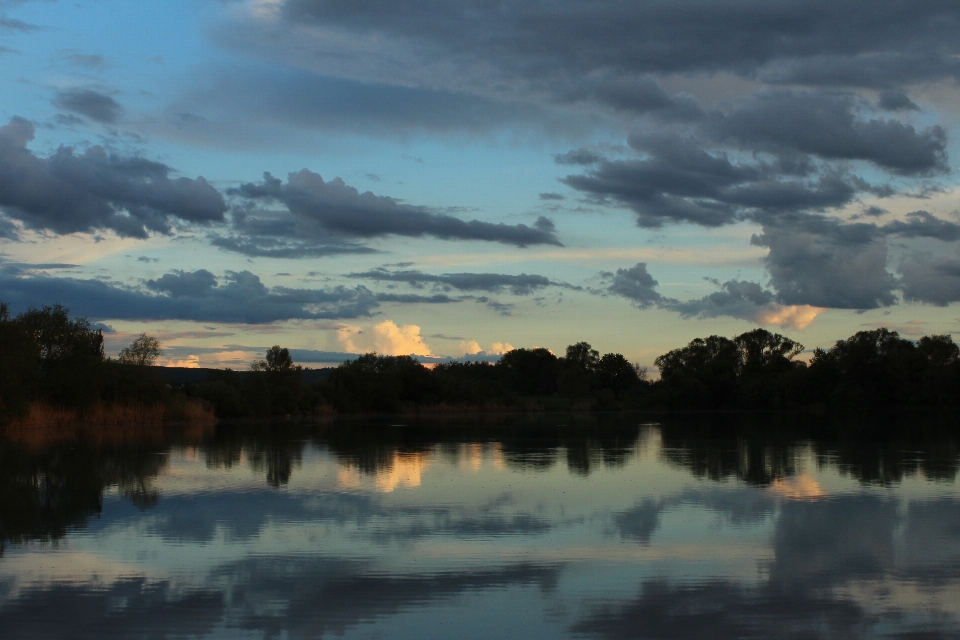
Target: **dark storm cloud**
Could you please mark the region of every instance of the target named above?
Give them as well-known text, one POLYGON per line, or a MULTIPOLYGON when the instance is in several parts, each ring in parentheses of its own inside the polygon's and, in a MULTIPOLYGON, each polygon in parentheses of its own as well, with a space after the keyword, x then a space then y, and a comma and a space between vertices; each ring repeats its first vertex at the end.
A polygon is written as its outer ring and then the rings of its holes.
POLYGON ((881 226, 870 223, 844 223, 838 219, 824 216, 802 215, 787 217, 770 217, 763 224, 763 233, 750 241, 756 245, 769 247, 770 251, 762 260, 770 275, 771 285, 776 292, 776 301, 785 304, 802 304, 831 308, 869 309, 893 304, 897 301, 894 292, 903 286, 907 299, 934 301, 939 304, 944 303, 944 293, 950 289, 949 277, 932 289, 929 285, 938 271, 928 271, 925 261, 907 260, 904 267, 910 275, 900 283, 887 270, 888 249, 886 237, 915 238, 929 238, 947 242, 960 241, 960 225, 940 219, 925 211, 908 213, 905 220, 896 220, 881 226))
MULTIPOLYGON (((947 63, 960 49, 955 36, 960 27, 960 10, 954 3, 906 3, 891 1, 854 0, 847 2, 789 0, 775 3, 746 3, 733 0, 705 3, 698 0, 658 0, 641 4, 574 0, 558 3, 489 3, 478 0, 453 3, 442 0, 391 3, 388 7, 344 0, 287 0, 281 11, 287 22, 320 26, 366 37, 377 36, 388 42, 408 42, 411 50, 421 55, 461 61, 464 66, 479 60, 488 61, 511 74, 534 78, 549 71, 579 75, 599 70, 661 73, 707 71, 732 71, 752 78, 766 66, 826 57, 851 61, 877 52, 879 42, 893 58, 908 56, 947 63)), ((905 80, 929 77, 929 64, 916 66, 905 80)), ((954 73, 941 65, 940 74, 954 73)))
POLYGON ((219 283, 215 275, 204 268, 193 272, 179 270, 166 274, 156 280, 149 280, 145 283, 149 289, 176 297, 186 296, 191 297, 204 297, 219 283))
POLYGON ((832 173, 809 176, 780 176, 774 167, 761 163, 748 164, 732 161, 724 151, 709 152, 690 138, 657 137, 633 137, 630 144, 645 155, 643 159, 603 160, 585 174, 567 176, 561 181, 571 187, 601 200, 609 199, 632 208, 638 214, 637 223, 643 227, 659 227, 666 223, 687 222, 709 227, 724 225, 765 212, 818 210, 841 206, 851 201, 858 191, 854 180, 832 173))
POLYGON ((698 148, 695 152, 687 146, 685 157, 678 157, 679 149, 663 149, 661 154, 642 160, 612 161, 604 160, 593 170, 583 175, 569 175, 561 181, 566 185, 600 199, 612 199, 633 209, 638 215, 638 225, 645 227, 658 227, 667 222, 689 222, 705 226, 717 226, 733 222, 736 218, 737 208, 718 199, 722 189, 753 179, 754 170, 734 165, 727 158, 711 156, 698 148))
POLYGON ((918 106, 912 102, 905 92, 898 90, 885 90, 880 92, 878 106, 882 109, 890 111, 909 110, 920 110, 918 106))
POLYGON ((557 164, 566 165, 591 165, 603 159, 601 156, 594 152, 583 148, 579 148, 563 153, 554 155, 554 159, 557 164))
POLYGON ((60 234, 111 230, 121 236, 145 238, 150 231, 170 233, 173 221, 200 223, 223 221, 226 206, 220 193, 203 179, 170 178, 171 167, 137 157, 124 157, 112 154, 97 145, 78 155, 71 147, 61 147, 51 156, 41 159, 26 148, 34 136, 34 126, 23 118, 14 117, 7 125, 0 127, 0 207, 7 216, 21 221, 29 228, 50 230, 60 234))
POLYGON ((776 301, 776 295, 755 282, 732 280, 722 283, 716 282, 720 290, 697 300, 679 301, 665 301, 663 307, 678 312, 681 316, 707 318, 726 316, 744 319, 755 319, 762 308, 776 301))
POLYGON ((960 300, 960 258, 936 258, 927 254, 915 254, 906 258, 898 268, 905 301, 926 303, 943 306, 960 300))
POLYGON ((714 281, 719 290, 700 299, 682 301, 663 296, 657 290, 658 282, 648 273, 646 263, 638 263, 629 269, 618 269, 616 273, 600 273, 606 282, 605 287, 595 293, 616 295, 632 301, 640 309, 655 307, 677 313, 686 318, 690 317, 711 318, 724 316, 760 322, 762 312, 776 302, 776 295, 755 282, 733 280, 722 283, 714 281))
POLYGON ((350 273, 348 277, 391 282, 400 282, 419 287, 428 284, 436 285, 441 288, 447 290, 500 292, 506 290, 515 295, 530 295, 548 286, 558 286, 571 288, 571 285, 551 280, 545 276, 534 274, 513 275, 489 273, 453 273, 434 275, 415 270, 391 271, 382 268, 379 268, 364 272, 350 273))
POLYGON ((593 103, 623 113, 634 115, 647 114, 659 120, 674 121, 697 120, 704 115, 701 107, 692 97, 684 95, 670 96, 653 76, 603 71, 569 80, 557 82, 551 94, 554 102, 561 105, 585 103, 593 103))
POLYGON ((949 242, 960 240, 960 225, 940 219, 923 209, 906 214, 907 221, 893 221, 881 227, 882 231, 888 234, 909 238, 926 237, 949 242))
POLYGON ((943 52, 915 53, 908 51, 897 51, 894 43, 888 51, 845 55, 815 55, 772 63, 756 75, 757 79, 774 84, 793 84, 826 87, 846 87, 867 88, 898 92, 901 86, 936 81, 960 76, 960 62, 943 52))
POLYGON ((122 107, 112 97, 87 89, 71 89, 58 92, 52 103, 62 109, 83 115, 102 123, 112 123, 116 121, 122 112, 122 107))
POLYGON ((658 283, 647 271, 645 262, 605 275, 610 282, 600 291, 632 300, 640 309, 654 306, 679 313, 685 317, 708 317, 728 316, 757 321, 775 304, 851 309, 871 309, 897 303, 896 291, 902 289, 906 300, 944 305, 960 298, 960 273, 950 260, 932 258, 923 254, 915 254, 902 262, 899 280, 887 270, 888 237, 934 239, 944 242, 960 241, 960 225, 940 219, 925 211, 907 213, 906 220, 896 220, 882 226, 871 223, 847 223, 832 217, 802 214, 791 216, 769 216, 762 224, 762 234, 752 236, 751 244, 770 248, 762 261, 769 274, 771 291, 754 282, 734 280, 716 284, 720 290, 698 299, 682 301, 664 297, 656 289, 658 283))
POLYGON ((948 168, 946 154, 946 132, 937 125, 917 132, 913 126, 895 120, 874 118, 866 120, 856 117, 857 99, 851 94, 775 90, 759 92, 740 104, 729 114, 715 114, 708 128, 718 140, 732 139, 752 149, 771 152, 794 151, 826 159, 859 160, 869 161, 884 169, 903 175, 920 175, 946 172, 948 168))
POLYGON ((655 290, 659 283, 648 273, 646 263, 638 263, 629 269, 618 269, 616 274, 603 274, 612 276, 612 281, 606 289, 609 293, 623 297, 635 302, 639 308, 647 308, 662 301, 662 296, 655 290))
POLYGON ((579 149, 555 156, 557 163, 589 165, 583 173, 568 175, 561 182, 597 200, 631 207, 638 215, 638 224, 646 228, 682 222, 715 227, 766 213, 795 212, 818 212, 845 206, 864 193, 886 198, 896 191, 886 184, 873 185, 851 172, 843 163, 850 161, 868 162, 889 173, 915 178, 947 172, 946 133, 939 125, 920 130, 896 120, 860 117, 861 101, 849 93, 767 90, 734 104, 727 112, 715 110, 701 123, 679 133, 635 134, 628 141, 639 157, 617 160, 603 158, 593 152, 579 149))
POLYGON ((788 304, 806 304, 818 307, 868 309, 894 304, 896 300, 893 291, 896 287, 895 279, 886 269, 888 251, 886 243, 879 235, 876 226, 871 224, 843 224, 838 220, 820 216, 802 216, 795 219, 764 225, 762 235, 754 236, 751 242, 756 245, 769 247, 770 251, 762 260, 768 271, 779 301, 788 304))
POLYGON ((0 217, 0 238, 15 241, 19 239, 19 235, 17 227, 9 220, 3 217, 0 217))
POLYGON ((265 323, 294 319, 343 319, 369 316, 379 305, 374 293, 362 286, 351 288, 338 286, 327 289, 297 289, 265 286, 256 275, 247 271, 229 272, 221 279, 202 269, 194 272, 178 271, 145 282, 146 291, 106 283, 100 280, 50 277, 46 276, 20 277, 16 274, 0 274, 0 287, 4 300, 17 312, 54 303, 61 303, 77 315, 97 319, 161 320, 172 319, 208 322, 265 323))
POLYGON ((401 204, 392 198, 367 192, 361 193, 338 178, 325 182, 320 175, 305 169, 289 175, 286 184, 267 173, 260 184, 246 183, 232 193, 255 200, 280 202, 300 220, 314 224, 325 233, 356 238, 370 238, 394 235, 413 237, 430 236, 446 240, 469 240, 492 241, 519 246, 546 244, 562 246, 553 231, 552 224, 544 218, 532 227, 523 224, 511 225, 473 220, 467 221, 448 215, 434 212, 425 207, 401 204))

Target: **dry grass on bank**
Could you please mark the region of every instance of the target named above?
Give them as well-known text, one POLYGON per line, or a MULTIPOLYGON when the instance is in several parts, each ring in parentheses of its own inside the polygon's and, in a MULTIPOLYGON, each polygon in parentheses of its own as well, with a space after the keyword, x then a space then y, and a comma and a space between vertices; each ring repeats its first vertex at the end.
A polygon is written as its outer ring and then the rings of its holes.
POLYGON ((9 426, 16 428, 27 427, 109 426, 130 425, 143 425, 176 422, 193 423, 212 422, 216 420, 213 409, 208 404, 190 397, 185 401, 169 405, 133 403, 127 404, 116 403, 104 404, 99 402, 81 410, 59 408, 40 403, 33 403, 27 416, 22 420, 14 422, 9 426))

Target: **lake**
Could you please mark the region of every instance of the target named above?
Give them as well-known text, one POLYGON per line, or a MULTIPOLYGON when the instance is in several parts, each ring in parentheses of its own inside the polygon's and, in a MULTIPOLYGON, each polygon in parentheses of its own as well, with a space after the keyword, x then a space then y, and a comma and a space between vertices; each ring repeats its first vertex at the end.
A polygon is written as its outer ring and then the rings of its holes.
POLYGON ((407 417, 186 427, 25 430, 0 437, 0 636, 7 638, 770 638, 943 638, 960 636, 960 429, 954 416, 835 417, 739 415, 682 417, 658 415, 546 416, 470 420, 416 420, 407 417))

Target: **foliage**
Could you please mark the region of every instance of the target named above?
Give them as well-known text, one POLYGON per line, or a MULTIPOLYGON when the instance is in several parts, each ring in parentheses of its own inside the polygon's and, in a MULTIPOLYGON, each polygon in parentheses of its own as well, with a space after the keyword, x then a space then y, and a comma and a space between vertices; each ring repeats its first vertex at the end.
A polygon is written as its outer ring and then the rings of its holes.
MULTIPOLYGON (((156 368, 105 359, 103 333, 93 328, 85 318, 71 318, 67 309, 59 305, 30 309, 12 318, 7 306, 0 302, 0 425, 25 418, 34 406, 42 406, 65 415, 92 415, 104 409, 104 405, 170 405, 175 396, 156 368)), ((145 365, 154 349, 160 348, 153 338, 142 335, 127 352, 132 357, 138 353, 142 358, 133 361, 145 365)))
POLYGON ((256 371, 269 372, 277 374, 286 374, 292 372, 301 370, 300 365, 295 365, 287 348, 282 348, 277 344, 267 350, 265 359, 252 362, 250 366, 251 371, 256 371))
POLYGON ((72 406, 83 406, 97 401, 104 358, 102 331, 93 329, 85 318, 70 319, 67 309, 59 305, 39 309, 30 309, 12 321, 23 333, 38 354, 38 377, 35 382, 35 394, 47 402, 72 406))
POLYGON ((118 357, 118 361, 123 364, 142 366, 150 366, 154 365, 159 357, 163 355, 159 340, 141 332, 140 336, 133 341, 130 346, 121 350, 118 357))
POLYGON ((585 341, 568 346, 562 358, 543 348, 515 349, 502 355, 497 363, 451 362, 428 369, 411 356, 362 355, 333 369, 325 379, 310 370, 313 385, 304 383, 304 369, 293 361, 289 349, 274 345, 245 372, 209 370, 204 380, 186 385, 181 392, 172 390, 161 367, 143 366, 159 355, 159 342, 144 333, 122 352, 119 362, 103 358, 103 336, 84 319, 72 319, 62 306, 32 309, 12 319, 5 305, 0 304, 0 424, 23 417, 34 402, 55 409, 79 409, 112 403, 169 404, 182 392, 213 405, 218 417, 231 419, 301 415, 331 409, 342 412, 395 412, 429 407, 494 408, 600 409, 649 408, 684 410, 741 410, 809 408, 946 407, 960 406, 960 348, 949 335, 927 336, 913 342, 888 329, 862 331, 825 349, 816 349, 808 365, 797 359, 804 347, 790 338, 759 328, 731 338, 716 335, 696 339, 655 359, 661 377, 652 383, 641 368, 618 353, 601 354, 585 341))
POLYGON ((7 305, 0 303, 0 425, 10 421, 24 417, 27 413, 38 376, 40 355, 39 346, 35 343, 22 325, 11 320, 9 314, 7 305))

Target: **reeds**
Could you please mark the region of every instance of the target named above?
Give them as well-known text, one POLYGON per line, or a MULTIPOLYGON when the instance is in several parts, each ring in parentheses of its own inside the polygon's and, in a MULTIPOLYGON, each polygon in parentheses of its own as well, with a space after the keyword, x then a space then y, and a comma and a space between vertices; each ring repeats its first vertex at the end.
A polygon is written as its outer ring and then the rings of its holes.
POLYGON ((82 409, 61 408, 38 402, 32 403, 29 412, 23 419, 12 423, 10 427, 48 427, 141 425, 180 422, 190 423, 215 421, 214 411, 208 404, 194 398, 186 399, 165 404, 123 403, 104 403, 98 402, 82 409))

